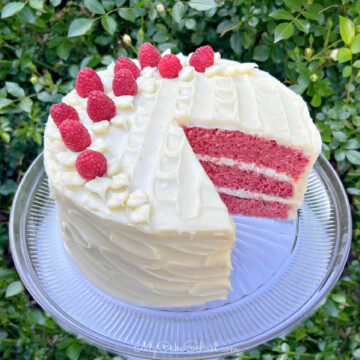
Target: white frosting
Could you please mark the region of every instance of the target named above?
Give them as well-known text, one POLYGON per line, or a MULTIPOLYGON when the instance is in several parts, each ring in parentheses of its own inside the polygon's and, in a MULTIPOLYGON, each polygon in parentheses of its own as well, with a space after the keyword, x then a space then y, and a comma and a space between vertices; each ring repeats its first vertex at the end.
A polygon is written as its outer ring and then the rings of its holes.
POLYGON ((127 206, 132 207, 136 207, 147 203, 148 201, 146 193, 142 189, 138 189, 131 193, 127 201, 127 206))
POLYGON ((150 215, 150 208, 149 204, 144 204, 140 206, 133 211, 130 216, 131 220, 134 224, 147 223, 151 220, 149 219, 150 215))
POLYGON ((97 177, 94 179, 86 182, 85 187, 86 188, 92 192, 98 195, 99 195, 102 200, 105 200, 105 195, 110 186, 111 182, 111 179, 107 178, 99 177, 97 177))
POLYGON ((92 125, 91 129, 94 133, 98 135, 101 134, 105 133, 109 128, 109 124, 110 124, 108 120, 105 120, 97 122, 92 125))
POLYGON ((111 183, 110 188, 116 190, 123 188, 128 188, 130 187, 130 183, 129 179, 128 174, 124 173, 122 173, 120 174, 112 177, 112 181, 111 183))
MULTIPOLYGON (((116 103, 116 116, 110 121, 92 122, 86 111, 87 100, 79 97, 74 89, 62 101, 75 107, 79 114, 80 121, 90 132, 92 141, 89 148, 103 153, 109 163, 104 177, 85 182, 74 169, 76 155, 64 146, 56 126, 50 116, 45 130, 45 165, 51 190, 57 202, 66 247, 70 255, 88 277, 97 285, 117 297, 137 303, 166 306, 181 306, 199 304, 216 299, 225 299, 230 285, 228 278, 231 269, 230 256, 235 237, 234 224, 216 189, 207 176, 192 150, 179 124, 240 130, 246 133, 259 135, 305 152, 311 159, 307 174, 320 151, 321 141, 303 100, 267 73, 257 69, 254 63, 244 64, 220 59, 220 54, 216 53, 215 64, 202 73, 198 73, 189 65, 189 56, 177 55, 183 67, 177 79, 162 79, 156 68, 144 68, 137 80, 139 91, 136 96, 114 96, 110 85, 114 75, 114 63, 99 74, 104 84, 105 93, 116 103)), ((287 174, 275 174, 268 171, 266 175, 285 179, 287 174)), ((299 180, 303 193, 306 180, 305 176, 299 180)))
POLYGON ((129 195, 129 194, 128 190, 125 190, 121 192, 112 192, 108 197, 107 203, 106 203, 109 209, 117 209, 123 207, 125 207, 126 200, 128 199, 129 195))
POLYGON ((112 177, 118 174, 120 174, 119 173, 121 169, 121 165, 119 160, 115 158, 111 160, 107 163, 107 175, 110 177, 112 177))

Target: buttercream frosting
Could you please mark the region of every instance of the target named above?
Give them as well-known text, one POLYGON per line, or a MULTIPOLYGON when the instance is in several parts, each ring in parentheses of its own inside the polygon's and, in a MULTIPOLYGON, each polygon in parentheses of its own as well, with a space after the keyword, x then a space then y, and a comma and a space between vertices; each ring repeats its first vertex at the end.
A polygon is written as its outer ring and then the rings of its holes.
POLYGON ((256 64, 223 60, 216 52, 214 65, 206 69, 205 73, 196 72, 189 64, 189 56, 177 55, 183 67, 176 79, 163 79, 155 68, 145 67, 137 79, 138 95, 115 97, 111 87, 114 71, 114 63, 97 73, 103 81, 105 94, 115 102, 116 114, 110 121, 93 122, 86 113, 87 100, 80 97, 74 89, 62 100, 76 109, 82 124, 88 129, 92 141, 89 149, 103 152, 108 162, 106 175, 90 181, 81 178, 74 168, 77 155, 64 146, 58 130, 50 115, 45 130, 45 166, 51 190, 58 207, 60 223, 67 251, 90 280, 109 293, 122 299, 140 304, 167 306, 183 306, 199 304, 216 299, 225 299, 231 286, 228 279, 231 268, 231 250, 235 240, 234 224, 215 187, 209 179, 187 141, 180 125, 223 128, 237 130, 274 140, 280 144, 300 149, 314 162, 321 148, 320 136, 309 115, 305 101, 270 75, 258 69, 256 64))

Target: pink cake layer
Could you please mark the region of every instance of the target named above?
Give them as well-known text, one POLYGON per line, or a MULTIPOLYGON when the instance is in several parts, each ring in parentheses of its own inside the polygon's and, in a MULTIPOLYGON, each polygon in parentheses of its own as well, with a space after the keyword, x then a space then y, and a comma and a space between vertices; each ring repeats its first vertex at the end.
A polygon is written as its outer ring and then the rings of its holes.
POLYGON ((243 170, 234 166, 220 165, 207 161, 200 161, 201 164, 209 177, 215 186, 229 188, 233 190, 243 189, 249 191, 284 198, 292 198, 294 193, 293 185, 286 181, 280 181, 271 177, 267 177, 254 171, 248 170, 243 170))
POLYGON ((266 201, 254 199, 248 199, 240 198, 221 193, 219 194, 231 214, 241 214, 247 216, 263 217, 267 218, 288 219, 288 212, 291 208, 290 205, 272 201, 266 201))
POLYGON ((280 173, 287 173, 296 178, 304 172, 309 161, 308 157, 300 151, 292 148, 277 144, 276 141, 246 134, 240 131, 234 131, 219 129, 213 129, 197 127, 182 127, 192 148, 196 154, 209 156, 219 158, 223 157, 246 163, 253 163, 260 167, 265 167, 273 169, 280 173))

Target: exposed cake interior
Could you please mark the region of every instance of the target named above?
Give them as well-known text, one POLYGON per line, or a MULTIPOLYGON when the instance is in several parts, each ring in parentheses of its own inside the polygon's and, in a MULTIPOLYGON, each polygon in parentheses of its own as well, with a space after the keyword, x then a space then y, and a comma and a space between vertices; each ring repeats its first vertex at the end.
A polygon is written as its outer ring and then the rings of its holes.
POLYGON ((303 152, 297 149, 281 145, 274 141, 262 137, 246 134, 242 132, 215 128, 207 128, 192 126, 182 127, 192 148, 210 179, 216 187, 222 199, 230 213, 261 217, 286 219, 294 217, 294 212, 299 204, 299 180, 303 179, 310 163, 310 158, 303 152))

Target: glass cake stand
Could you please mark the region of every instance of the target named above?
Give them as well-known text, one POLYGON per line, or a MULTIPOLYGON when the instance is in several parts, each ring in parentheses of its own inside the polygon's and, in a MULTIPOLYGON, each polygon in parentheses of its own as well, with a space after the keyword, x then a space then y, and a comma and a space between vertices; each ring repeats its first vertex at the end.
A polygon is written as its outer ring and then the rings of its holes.
POLYGON ((113 298, 90 283, 68 256, 64 248, 57 222, 57 211, 54 201, 50 198, 47 180, 43 165, 43 157, 41 154, 28 170, 19 187, 12 208, 10 223, 10 243, 16 267, 24 284, 35 299, 61 326, 94 344, 112 352, 138 357, 166 359, 202 359, 222 356, 247 350, 281 335, 311 315, 324 301, 326 296, 338 280, 348 256, 351 242, 351 216, 347 197, 341 183, 334 170, 323 156, 319 157, 310 176, 308 189, 297 220, 274 220, 235 216, 237 241, 232 256, 233 268, 231 279, 233 290, 226 301, 214 301, 201 306, 182 308, 162 308, 140 307, 113 298))

